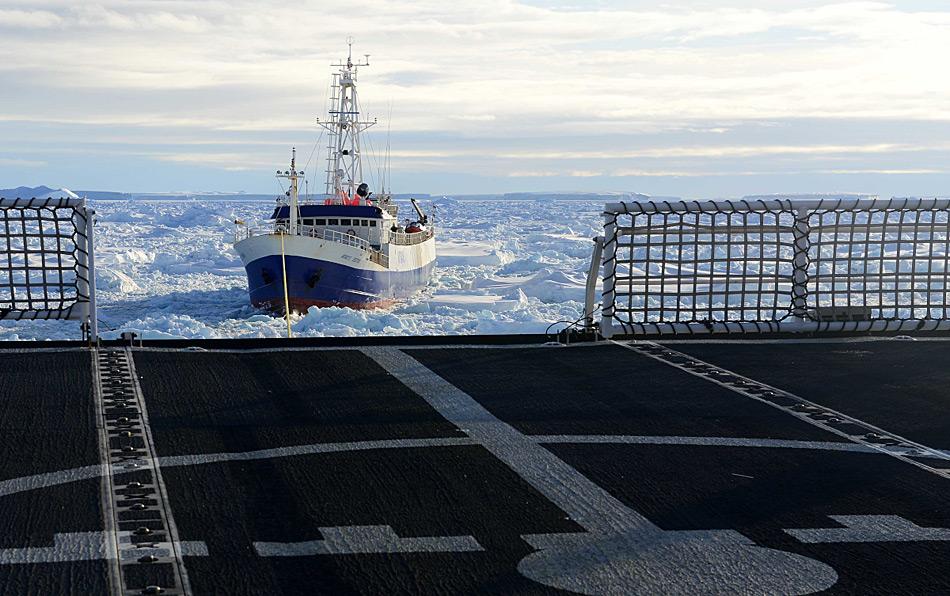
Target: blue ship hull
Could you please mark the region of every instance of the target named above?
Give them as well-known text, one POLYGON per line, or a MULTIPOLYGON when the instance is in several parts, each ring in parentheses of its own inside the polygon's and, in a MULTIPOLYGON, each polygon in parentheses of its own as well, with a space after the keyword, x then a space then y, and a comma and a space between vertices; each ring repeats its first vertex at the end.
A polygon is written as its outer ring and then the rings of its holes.
MULTIPOLYGON (((422 267, 406 271, 375 271, 356 268, 324 260, 288 255, 286 259, 288 299, 291 311, 305 312, 310 306, 342 306, 359 309, 383 307, 410 296, 426 286, 434 266, 434 261, 422 267)), ((281 255, 271 255, 250 262, 246 266, 251 303, 258 307, 284 311, 284 294, 281 255)))

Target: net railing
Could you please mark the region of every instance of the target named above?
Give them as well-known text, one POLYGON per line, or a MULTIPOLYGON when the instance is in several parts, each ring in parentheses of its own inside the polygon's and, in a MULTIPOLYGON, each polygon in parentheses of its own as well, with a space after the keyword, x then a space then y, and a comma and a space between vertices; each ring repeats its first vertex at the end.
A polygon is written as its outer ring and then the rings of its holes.
POLYGON ((94 284, 91 272, 93 268, 91 228, 91 213, 83 199, 70 198, 50 199, 0 199, 0 319, 62 319, 81 320, 94 326, 94 284))
POLYGON ((603 256, 602 333, 606 336, 618 335, 737 332, 900 330, 950 328, 950 199, 882 199, 858 196, 815 197, 749 197, 735 201, 637 201, 606 205, 603 256))

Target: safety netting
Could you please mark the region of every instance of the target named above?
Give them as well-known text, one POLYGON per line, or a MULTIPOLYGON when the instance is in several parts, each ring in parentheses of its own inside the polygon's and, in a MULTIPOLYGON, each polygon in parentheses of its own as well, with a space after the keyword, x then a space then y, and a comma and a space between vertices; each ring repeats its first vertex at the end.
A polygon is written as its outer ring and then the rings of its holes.
POLYGON ((605 211, 602 326, 608 334, 689 333, 727 331, 748 332, 870 328, 881 323, 902 328, 931 327, 948 320, 948 260, 950 252, 950 199, 887 199, 847 196, 803 199, 774 197, 750 198, 734 201, 640 201, 609 204, 605 211))
POLYGON ((88 240, 89 215, 83 200, 74 198, 44 199, 0 199, 0 319, 84 319, 89 315, 90 291, 88 240))

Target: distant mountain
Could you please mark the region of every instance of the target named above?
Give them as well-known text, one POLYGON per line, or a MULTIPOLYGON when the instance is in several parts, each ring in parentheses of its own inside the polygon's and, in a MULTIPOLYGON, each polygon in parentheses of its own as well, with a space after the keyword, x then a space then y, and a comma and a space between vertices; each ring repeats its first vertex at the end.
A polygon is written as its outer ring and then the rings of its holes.
POLYGON ((93 200, 126 200, 134 198, 133 194, 129 193, 109 191, 85 190, 76 190, 75 193, 81 197, 87 198, 93 200))
MULTIPOLYGON (((20 187, 0 190, 0 197, 9 198, 56 198, 73 195, 94 200, 129 200, 133 199, 154 200, 213 200, 228 199, 269 202, 275 200, 275 194, 249 194, 242 191, 234 192, 206 191, 178 192, 151 192, 135 193, 111 191, 54 189, 47 186, 29 187, 20 187)), ((536 201, 557 200, 578 200, 611 202, 620 200, 631 201, 646 199, 643 195, 621 192, 611 192, 543 191, 488 194, 457 194, 442 196, 434 196, 424 193, 402 193, 392 195, 394 199, 402 201, 412 198, 424 200, 496 200, 509 201, 532 200, 536 201)), ((680 200, 673 197, 649 197, 653 200, 680 200)), ((313 196, 310 200, 322 200, 322 194, 313 196)))
POLYGON ((8 189, 0 189, 0 197, 11 198, 57 198, 70 196, 70 193, 64 189, 54 189, 46 186, 30 187, 20 186, 20 187, 8 189))
POLYGON ((130 199, 134 196, 130 193, 115 192, 109 191, 83 190, 71 191, 65 188, 56 189, 43 185, 35 187, 20 186, 15 188, 4 189, 0 189, 0 197, 9 198, 45 198, 80 197, 96 200, 121 199, 130 199))
POLYGON ((635 201, 647 199, 660 200, 680 200, 673 197, 649 197, 635 193, 623 192, 586 192, 564 191, 540 191, 536 192, 518 192, 499 194, 461 194, 447 195, 442 199, 465 200, 535 201, 596 201, 600 202, 635 201))

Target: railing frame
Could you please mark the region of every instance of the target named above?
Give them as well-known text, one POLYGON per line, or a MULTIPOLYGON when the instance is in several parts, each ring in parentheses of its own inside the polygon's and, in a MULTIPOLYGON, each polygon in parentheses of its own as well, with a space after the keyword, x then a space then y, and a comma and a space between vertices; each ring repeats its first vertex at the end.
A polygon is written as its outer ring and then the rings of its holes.
MULTIPOLYGON (((593 328, 593 292, 601 267, 604 281, 601 302, 600 333, 606 337, 621 335, 658 335, 783 332, 790 333, 937 330, 950 329, 950 320, 934 318, 881 318, 857 321, 833 320, 816 320, 809 299, 809 282, 851 280, 856 274, 834 272, 830 276, 816 271, 809 277, 809 255, 814 239, 838 230, 836 226, 824 225, 816 214, 853 211, 858 212, 950 211, 950 198, 916 198, 884 199, 861 195, 801 197, 791 196, 755 196, 736 201, 645 201, 605 204, 603 241, 595 244, 593 256, 599 267, 593 261, 588 277, 585 317, 586 327, 593 328), (793 226, 749 227, 748 233, 792 233, 793 252, 789 316, 780 319, 755 321, 711 320, 683 322, 658 320, 629 323, 617 319, 616 312, 632 312, 617 306, 617 255, 620 237, 645 232, 647 226, 619 226, 618 217, 625 215, 676 213, 723 213, 755 212, 793 213, 793 226), (596 258, 601 249, 602 258, 596 258)), ((935 223, 890 223, 886 220, 881 224, 867 224, 860 233, 899 234, 896 243, 882 238, 882 244, 906 244, 915 242, 914 259, 916 254, 917 233, 922 229, 934 229, 935 223), (913 233, 913 240, 904 240, 901 234, 913 233)), ((906 283, 907 278, 941 280, 950 285, 950 271, 903 272, 899 269, 894 272, 876 272, 870 279, 886 279, 888 283, 906 283)), ((906 290, 896 286, 891 292, 920 292, 916 287, 906 290)), ((905 308, 930 309, 929 304, 912 304, 905 308)), ((688 234, 713 233, 712 228, 702 231, 697 227, 688 234)), ((941 223, 937 228, 941 234, 950 234, 950 224, 944 230, 941 223)), ((746 283, 741 276, 732 278, 734 283, 746 283)), ((713 310, 730 311, 736 307, 727 306, 713 310)), ((728 272, 726 296, 731 292, 728 272)), ((683 235, 678 229, 668 235, 683 235)), ((710 268, 709 281, 716 276, 710 268)), ((877 293, 864 287, 866 294, 877 293)), ((660 231, 666 241, 667 231, 660 231)), ((888 308, 903 309, 902 305, 888 308)), ((646 273, 645 284, 650 284, 646 273)))
POLYGON ((94 217, 96 212, 88 206, 84 198, 65 197, 57 199, 24 199, 20 198, 12 199, 0 198, 0 209, 26 209, 67 208, 72 209, 72 220, 75 231, 73 235, 75 248, 76 276, 75 284, 78 298, 69 307, 62 309, 33 310, 9 308, 4 310, 1 319, 23 320, 54 319, 80 321, 84 332, 88 329, 90 340, 95 341, 98 337, 97 303, 96 296, 94 234, 94 217))

